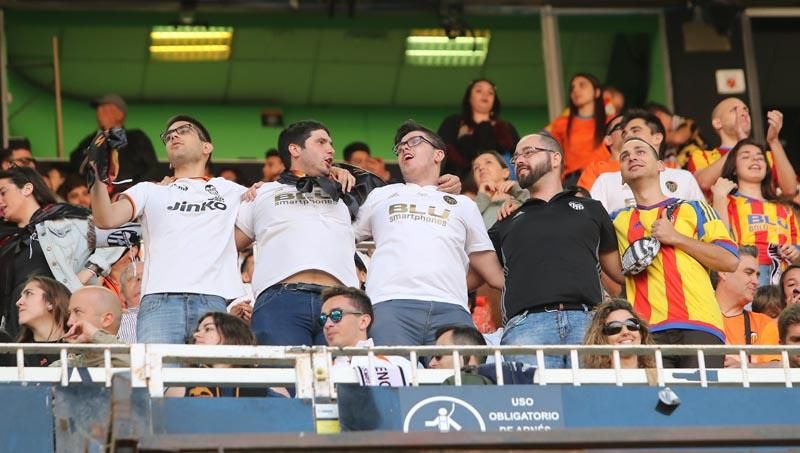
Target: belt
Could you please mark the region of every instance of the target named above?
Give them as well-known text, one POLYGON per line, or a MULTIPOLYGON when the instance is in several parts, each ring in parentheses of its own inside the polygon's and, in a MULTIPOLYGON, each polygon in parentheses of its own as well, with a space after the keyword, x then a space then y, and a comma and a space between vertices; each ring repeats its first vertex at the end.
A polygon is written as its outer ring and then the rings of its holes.
POLYGON ((582 311, 587 312, 591 311, 592 307, 588 305, 584 304, 574 303, 562 303, 558 304, 551 304, 538 306, 530 308, 527 311, 529 314, 534 313, 551 312, 566 311, 582 311))
POLYGON ((322 285, 306 283, 278 283, 268 287, 265 291, 269 290, 273 290, 282 289, 290 291, 301 291, 314 293, 319 294, 328 287, 322 285))

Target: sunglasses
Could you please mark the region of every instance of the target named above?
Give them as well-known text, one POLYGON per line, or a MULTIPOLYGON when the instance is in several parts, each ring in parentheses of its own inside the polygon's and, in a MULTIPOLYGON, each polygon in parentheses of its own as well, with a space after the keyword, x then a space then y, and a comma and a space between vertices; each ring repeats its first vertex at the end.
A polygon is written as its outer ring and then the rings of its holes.
POLYGON ((328 313, 321 313, 318 318, 318 323, 320 327, 324 327, 326 323, 329 318, 335 324, 339 323, 343 319, 344 315, 349 315, 347 314, 356 315, 362 315, 365 313, 359 312, 351 312, 345 311, 341 309, 335 309, 328 313))
POLYGON ((619 321, 613 321, 608 323, 603 326, 603 334, 607 336, 615 335, 619 334, 622 330, 624 326, 628 331, 633 332, 640 332, 642 327, 639 321, 633 318, 631 318, 621 322, 619 321))

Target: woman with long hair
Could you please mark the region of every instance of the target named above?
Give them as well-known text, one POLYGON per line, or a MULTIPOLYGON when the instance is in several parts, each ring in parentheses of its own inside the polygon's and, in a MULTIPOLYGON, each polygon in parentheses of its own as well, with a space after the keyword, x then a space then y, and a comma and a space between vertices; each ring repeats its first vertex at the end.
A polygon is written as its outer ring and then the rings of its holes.
POLYGON ((563 115, 557 118, 545 128, 561 145, 564 152, 564 162, 563 175, 566 186, 575 185, 583 169, 594 161, 608 159, 610 155, 603 142, 607 117, 602 92, 602 85, 595 76, 585 73, 577 73, 570 79, 570 99, 568 111, 563 115))
MULTIPOLYGON (((628 301, 623 299, 611 299, 597 307, 591 324, 587 330, 583 345, 649 345, 654 344, 646 321, 639 316, 628 301)), ((654 358, 648 355, 629 354, 620 356, 620 368, 654 368, 654 358)), ((612 354, 586 354, 582 359, 583 366, 587 368, 613 368, 612 354)))
MULTIPOLYGON (((194 344, 203 345, 241 345, 248 346, 257 344, 256 339, 246 323, 238 317, 226 313, 216 312, 210 312, 202 316, 193 337, 194 344)), ((250 397, 285 396, 285 389, 277 389, 242 387, 215 387, 199 386, 188 389, 185 396, 194 397, 250 397)), ((211 364, 207 366, 215 368, 233 368, 228 364, 211 364)), ((171 394, 177 397, 177 392, 171 394)))
MULTIPOLYGON (((26 281, 16 304, 19 322, 21 329, 17 341, 21 343, 62 343, 64 334, 67 330, 67 321, 69 317, 69 304, 70 292, 64 285, 53 279, 42 276, 33 276, 26 281)), ((26 355, 25 366, 46 366, 59 359, 59 353, 52 354, 38 354, 26 355)))
POLYGON ((746 139, 736 144, 726 157, 721 176, 712 187, 713 206, 730 230, 734 239, 740 246, 751 245, 758 249, 758 258, 760 271, 759 286, 777 283, 781 272, 800 257, 798 234, 800 227, 796 216, 792 208, 778 199, 773 184, 772 173, 765 148, 752 140, 746 139))
POLYGON ((446 159, 443 173, 451 173, 463 178, 471 171, 470 164, 482 151, 495 150, 509 160, 520 137, 518 132, 511 123, 500 119, 501 103, 494 83, 487 79, 476 79, 469 84, 462 99, 461 113, 447 117, 439 127, 438 133, 446 143, 446 159))
POLYGON ((73 291, 109 269, 111 264, 121 255, 123 248, 90 249, 89 236, 94 227, 89 223, 89 209, 56 202, 55 196, 35 170, 25 167, 14 167, 0 173, 0 211, 7 222, 0 225, 0 315, 4 316, 5 328, 12 337, 17 335, 19 328, 14 302, 19 298, 25 282, 31 275, 43 275, 57 280, 73 291))

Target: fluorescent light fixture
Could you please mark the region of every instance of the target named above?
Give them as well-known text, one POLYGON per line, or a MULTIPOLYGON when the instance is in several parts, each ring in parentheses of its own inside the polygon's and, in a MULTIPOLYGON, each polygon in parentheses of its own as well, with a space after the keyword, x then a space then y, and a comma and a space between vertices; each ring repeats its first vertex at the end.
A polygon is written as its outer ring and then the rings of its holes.
POLYGON ((233 27, 214 27, 190 25, 186 26, 154 26, 150 34, 151 44, 149 48, 151 59, 161 61, 219 61, 229 59, 233 34, 233 27))
POLYGON ((410 65, 427 66, 480 66, 484 64, 488 51, 490 36, 490 30, 474 30, 474 35, 470 33, 466 36, 460 36, 450 39, 444 29, 417 29, 411 31, 406 40, 405 62, 410 65))

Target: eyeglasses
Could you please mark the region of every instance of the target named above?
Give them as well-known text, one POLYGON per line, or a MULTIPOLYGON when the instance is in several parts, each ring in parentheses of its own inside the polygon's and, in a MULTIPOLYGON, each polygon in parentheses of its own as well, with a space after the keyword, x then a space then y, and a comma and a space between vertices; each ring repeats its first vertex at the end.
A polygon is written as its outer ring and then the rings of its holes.
POLYGON ((615 132, 624 130, 623 129, 623 127, 622 122, 619 122, 610 129, 607 131, 606 136, 610 136, 615 132))
POLYGON ((523 158, 527 158, 537 153, 542 152, 556 152, 549 149, 534 147, 527 147, 519 151, 514 153, 511 157, 511 162, 514 162, 521 157, 523 158))
POLYGON ((341 309, 334 309, 329 313, 324 313, 324 312, 319 315, 318 322, 320 327, 324 327, 329 317, 333 323, 336 324, 342 320, 344 316, 349 314, 354 315, 362 315, 365 313, 359 312, 351 312, 345 311, 341 309))
POLYGON ((607 336, 615 335, 619 334, 622 330, 624 326, 628 331, 633 332, 640 332, 642 327, 639 321, 633 318, 630 318, 622 322, 618 321, 613 321, 608 323, 603 326, 603 334, 607 336))
POLYGON ((429 144, 435 148, 437 147, 429 140, 422 136, 413 136, 406 140, 398 143, 393 147, 393 151, 395 155, 399 155, 401 149, 407 145, 409 149, 415 147, 424 142, 429 144))
POLYGON ((205 136, 190 123, 188 123, 166 131, 160 135, 160 140, 166 145, 171 139, 174 133, 180 136, 185 136, 192 131, 197 130, 198 136, 202 139, 200 140, 206 141, 205 136))
POLYGON ((9 159, 8 161, 11 167, 30 167, 37 162, 34 158, 23 157, 21 158, 9 159))

